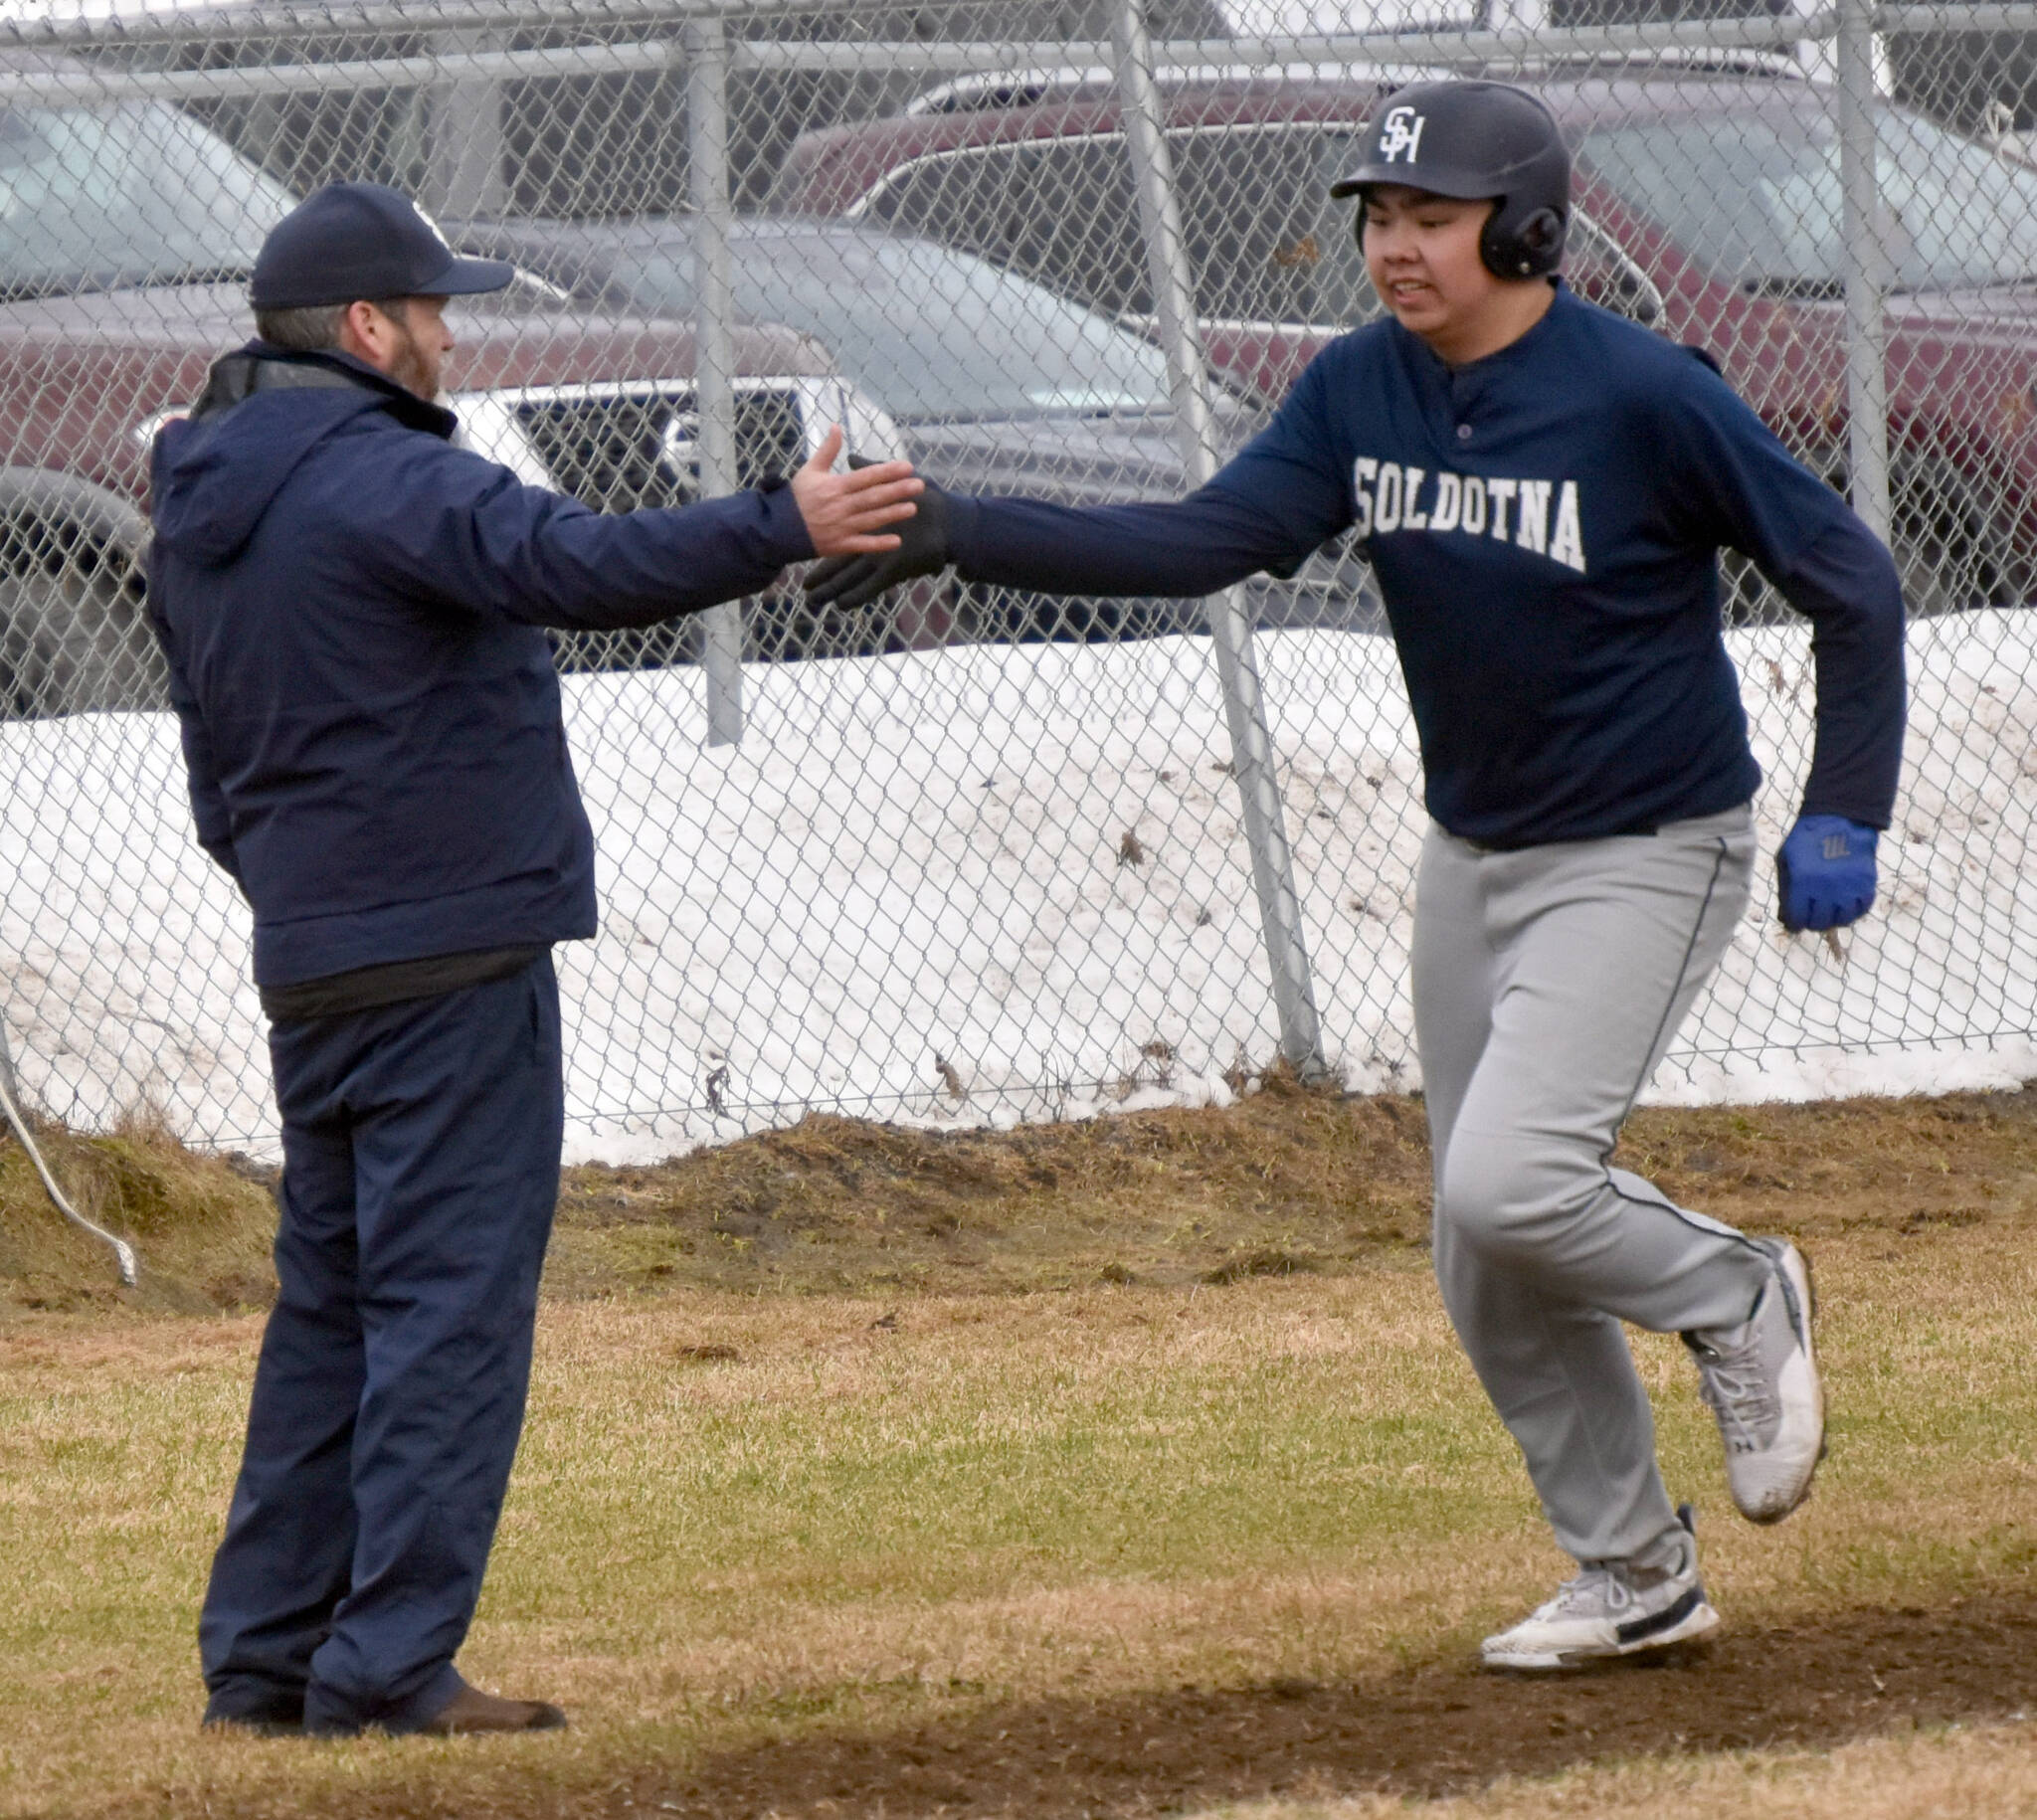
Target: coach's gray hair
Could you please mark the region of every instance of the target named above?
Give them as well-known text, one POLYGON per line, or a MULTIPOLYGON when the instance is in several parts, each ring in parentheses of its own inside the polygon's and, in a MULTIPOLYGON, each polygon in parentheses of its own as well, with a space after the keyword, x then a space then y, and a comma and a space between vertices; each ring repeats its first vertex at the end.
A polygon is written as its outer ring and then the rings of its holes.
MULTIPOLYGON (((273 346, 292 351, 309 352, 334 350, 339 346, 341 326, 349 304, 332 304, 255 311, 255 319, 258 336, 273 346)), ((375 300, 375 307, 407 326, 406 298, 375 300)))
POLYGON ((348 305, 340 304, 258 310, 254 313, 257 331, 261 339, 278 348, 306 352, 332 350, 338 347, 341 325, 348 305))

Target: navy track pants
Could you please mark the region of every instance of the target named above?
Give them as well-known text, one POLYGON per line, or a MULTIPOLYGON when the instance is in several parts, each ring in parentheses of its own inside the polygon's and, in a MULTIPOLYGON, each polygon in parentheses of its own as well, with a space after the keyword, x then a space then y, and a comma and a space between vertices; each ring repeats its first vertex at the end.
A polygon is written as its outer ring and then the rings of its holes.
POLYGON ((376 1010, 275 1024, 270 1041, 285 1151, 277 1251, 279 1294, 260 1351, 243 1464, 199 1622, 209 1720, 303 1720, 307 1730, 410 1729, 429 1722, 463 1685, 452 1664, 474 1611, 523 1418, 537 1288, 557 1195, 564 1115, 556 981, 548 955, 512 978, 376 1010))

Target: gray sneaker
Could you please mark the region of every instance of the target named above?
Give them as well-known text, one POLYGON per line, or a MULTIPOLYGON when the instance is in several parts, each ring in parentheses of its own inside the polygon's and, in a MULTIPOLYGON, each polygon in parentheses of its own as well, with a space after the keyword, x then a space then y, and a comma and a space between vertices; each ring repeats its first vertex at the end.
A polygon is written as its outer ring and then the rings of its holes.
POLYGON ((1725 1448, 1729 1485, 1740 1512, 1752 1522, 1770 1525, 1790 1515, 1807 1497, 1824 1448, 1824 1399, 1810 1333, 1813 1302, 1808 1266, 1798 1249, 1782 1239, 1754 1240, 1770 1258, 1774 1270, 1746 1324, 1733 1329, 1686 1333, 1682 1337, 1698 1365, 1702 1397, 1716 1416, 1725 1448))
POLYGON ((1624 1561, 1586 1563, 1582 1572, 1563 1584, 1557 1595, 1512 1628, 1485 1639, 1480 1650, 1484 1667, 1496 1670, 1542 1672, 1563 1670, 1657 1651, 1710 1634, 1721 1621, 1707 1600, 1698 1574, 1690 1509, 1687 1505, 1678 1512, 1686 1532, 1677 1555, 1666 1565, 1646 1570, 1624 1561))

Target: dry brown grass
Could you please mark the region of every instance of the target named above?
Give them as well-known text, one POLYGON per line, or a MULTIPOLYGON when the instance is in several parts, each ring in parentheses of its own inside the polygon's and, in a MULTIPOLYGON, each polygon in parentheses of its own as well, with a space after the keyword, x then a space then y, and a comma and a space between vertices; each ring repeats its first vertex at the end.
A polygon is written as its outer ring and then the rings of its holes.
POLYGON ((1439 1817, 1783 1811, 1860 1818, 2037 1811, 2037 1737, 1998 1719, 2037 1688, 2031 1434, 2037 1431, 2037 1094, 1639 1114, 1622 1158, 1695 1205, 1816 1246, 1835 1393, 1832 1457, 1810 1508, 1776 1533, 1725 1519, 1716 1448, 1673 1339, 1639 1342, 1673 1483, 1709 1513, 1702 1539, 1730 1644, 1687 1692, 1703 1754, 1657 1756, 1664 1722, 1620 1693, 1602 1735, 1463 1669, 1476 1638, 1562 1572, 1511 1452, 1450 1339, 1420 1252, 1427 1171, 1418 1101, 1340 1101, 1277 1082, 1224 1113, 1146 1113, 1079 1126, 949 1136, 819 1120, 656 1169, 570 1174, 529 1428, 468 1667, 486 1682, 565 1698, 578 1724, 562 1740, 307 1747, 199 1738, 190 1627, 232 1471, 259 1321, 178 1313, 256 1300, 272 1212, 261 1184, 143 1130, 51 1148, 91 1211, 138 1237, 158 1275, 137 1308, 112 1292, 103 1255, 63 1233, 10 1145, 0 1152, 0 1814, 296 1816, 699 1814, 929 1820, 973 1806, 939 1795, 928 1761, 974 1781, 978 1814, 1111 1814, 1209 1807, 1221 1787, 1285 1793, 1266 1820, 1360 1819, 1444 1792, 1439 1817), (1229 1780, 1146 1777, 1201 1729, 1288 1740, 1229 1780), (1990 1726, 1848 1742, 1917 1720, 1990 1726))
MULTIPOLYGON (((965 1297, 761 1297, 682 1289, 634 1301, 552 1301, 543 1312, 531 1422, 467 1668, 487 1684, 560 1697, 577 1719, 564 1738, 465 1745, 371 1740, 323 1748, 200 1737, 190 1625, 229 1482, 258 1321, 43 1315, 0 1332, 0 1813, 70 1815, 621 1820, 670 1810, 701 1820, 1140 1816, 1203 1788, 1452 1795, 1452 1815, 1673 1812, 1683 1789, 1736 1814, 1765 1785, 1833 1814, 1866 1773, 1840 1765, 1828 1801, 1821 1748, 1900 1726, 1995 1718, 2037 1693, 2027 1438, 2037 1419, 2027 1361, 2037 1324, 2037 1248, 2011 1224, 1924 1230, 1894 1247, 1877 1231, 1822 1242, 1826 1361, 1840 1391, 1831 1458, 1812 1505, 1779 1532, 1727 1518, 1716 1446, 1673 1340, 1641 1342, 1672 1483, 1701 1502, 1709 1581, 1731 1629, 1702 1671, 1604 1681, 1584 1697, 1483 1680, 1468 1669, 1474 1641, 1562 1572, 1511 1452, 1462 1365, 1418 1256, 1397 1250, 1352 1271, 1204 1286, 965 1297)), ((1883 1758, 1912 1780, 1868 1812, 1926 1815, 1944 1789, 2028 1787, 2037 1749, 2021 1731, 1996 1754, 1883 1758)))
MULTIPOLYGON (((1843 1745, 1830 1752, 1756 1751, 1588 1767, 1549 1779, 1507 1779, 1478 1794, 1419 1804, 1422 1820, 1574 1820, 1582 1815, 1747 1820, 2007 1820, 2037 1814, 2037 1727, 2026 1722, 1950 1729, 1843 1745)), ((1397 1796, 1377 1795, 1348 1800, 1268 1802, 1209 1810, 1205 1820, 1383 1820, 1409 1815, 1409 1804, 1397 1796)))
POLYGON ((795 1126, 654 1168, 569 1171, 551 1279, 555 1294, 677 1283, 748 1290, 972 1292, 1069 1288, 1095 1282, 1171 1284, 1340 1269, 1421 1238, 1427 1220, 1425 1144, 1420 1104, 1403 1098, 1343 1099, 1276 1077, 1228 1111, 1156 1112, 1001 1132, 935 1133, 815 1115, 795 1126))

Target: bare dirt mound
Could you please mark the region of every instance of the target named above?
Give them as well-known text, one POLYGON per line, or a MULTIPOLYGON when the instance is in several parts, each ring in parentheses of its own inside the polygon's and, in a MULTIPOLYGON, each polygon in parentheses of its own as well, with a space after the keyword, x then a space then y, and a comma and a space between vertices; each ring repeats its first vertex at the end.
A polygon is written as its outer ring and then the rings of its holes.
POLYGON ((1538 1776, 1602 1759, 1778 1746, 1821 1747, 1913 1727, 2002 1717, 2037 1704, 2037 1591, 2018 1585, 1939 1606, 1842 1610, 1801 1626, 1733 1625, 1711 1647, 1670 1662, 1553 1678, 1493 1677, 1465 1661, 1436 1662, 1349 1686, 1287 1681, 1245 1688, 1186 1689, 1088 1702, 1063 1698, 982 1710, 967 1720, 886 1732, 812 1735, 709 1757, 683 1776, 648 1773, 617 1792, 613 1805, 724 1820, 803 1814, 896 1820, 972 1815, 1139 1816, 1199 1809, 1217 1802, 1380 1791, 1423 1798, 1470 1790, 1505 1775, 1538 1776))
POLYGON ((35 1121, 35 1142, 80 1212, 133 1242, 141 1259, 140 1283, 133 1289, 121 1288, 109 1250, 66 1223, 48 1200, 24 1150, 0 1123, 0 1320, 33 1312, 99 1313, 122 1320, 136 1313, 209 1315, 268 1305, 276 1289, 268 1252, 275 1227, 274 1175, 239 1157, 201 1154, 184 1147, 155 1119, 137 1116, 106 1137, 81 1137, 48 1120, 35 1121))
MULTIPOLYGON (((666 1285, 802 1293, 995 1293, 1072 1288, 1094 1283, 1220 1284, 1251 1276, 1361 1271, 1426 1240, 1430 1179, 1423 1106, 1405 1095, 1352 1098, 1305 1088, 1276 1072, 1230 1108, 1146 1112, 1010 1131, 930 1132, 825 1116, 653 1167, 568 1171, 546 1289, 556 1296, 644 1293, 666 1285)), ((1870 1231, 1897 1243, 1935 1227, 2027 1222, 2037 1210, 2037 1090, 1749 1107, 1645 1108, 1629 1121, 1617 1158, 1687 1204, 1758 1231, 1781 1219, 1801 1237, 1870 1231)))
POLYGON ((547 1289, 557 1296, 673 1284, 754 1291, 977 1293, 1072 1288, 1094 1283, 1223 1283, 1261 1275, 1346 1271, 1425 1237, 1428 1193, 1425 1122, 1420 1104, 1403 1097, 1353 1098, 1305 1088, 1278 1072, 1231 1108, 1148 1112, 1003 1131, 932 1132, 824 1115, 649 1168, 575 1168, 566 1175, 547 1289))
MULTIPOLYGON (((654 1166, 567 1170, 544 1288, 551 1297, 636 1296, 677 1286, 756 1293, 947 1295, 1073 1289, 1093 1284, 1219 1285, 1257 1276, 1362 1271, 1425 1243, 1429 1195, 1425 1114, 1416 1097, 1341 1097, 1273 1072, 1231 1108, 1146 1112, 1010 1131, 928 1132, 823 1115, 654 1166)), ((1798 1236, 1871 1233, 1895 1246, 1935 1228, 2037 1223, 2037 1088, 2019 1092, 1767 1106, 1641 1110, 1627 1125, 1618 1158, 1686 1204, 1758 1230, 1782 1220, 1798 1236)), ((0 1318, 31 1310, 219 1312, 265 1305, 275 1289, 266 1253, 275 1228, 274 1174, 239 1158, 196 1155, 145 1122, 103 1139, 42 1127, 51 1160, 84 1211, 138 1243, 145 1272, 140 1293, 119 1291, 104 1250, 69 1232, 46 1204, 19 1147, 0 1134, 0 1318)))

